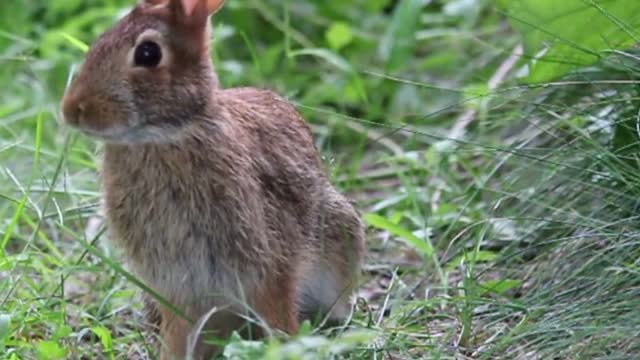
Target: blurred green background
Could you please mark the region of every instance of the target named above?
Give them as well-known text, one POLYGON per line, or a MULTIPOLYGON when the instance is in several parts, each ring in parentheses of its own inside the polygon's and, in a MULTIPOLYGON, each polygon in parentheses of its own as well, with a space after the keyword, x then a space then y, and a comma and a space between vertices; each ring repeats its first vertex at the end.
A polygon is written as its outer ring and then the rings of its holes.
MULTIPOLYGON (((322 332, 309 325, 292 339, 250 343, 234 337, 224 357, 242 359, 393 359, 428 358, 487 359, 623 359, 640 357, 640 250, 638 218, 638 111, 640 2, 633 0, 500 0, 337 0, 317 1, 229 0, 213 20, 215 40, 212 54, 222 85, 268 87, 289 98, 313 127, 317 146, 336 185, 356 201, 370 227, 365 273, 353 319, 343 327, 322 332)), ((82 63, 85 47, 130 9, 134 1, 20 0, 0 2, 0 359, 132 359, 153 357, 156 341, 145 325, 138 296, 144 286, 126 271, 118 251, 109 247, 99 208, 97 172, 101 145, 58 124, 59 101, 71 75, 82 63)))

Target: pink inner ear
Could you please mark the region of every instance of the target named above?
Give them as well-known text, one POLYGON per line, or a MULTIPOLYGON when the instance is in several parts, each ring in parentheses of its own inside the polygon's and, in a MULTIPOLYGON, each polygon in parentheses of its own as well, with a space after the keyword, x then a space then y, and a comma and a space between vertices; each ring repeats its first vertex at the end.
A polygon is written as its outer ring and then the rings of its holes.
POLYGON ((199 1, 200 0, 181 0, 183 9, 187 17, 191 16, 193 12, 199 1))
POLYGON ((223 5, 225 1, 226 0, 207 0, 207 9, 210 15, 211 14, 216 13, 223 5))

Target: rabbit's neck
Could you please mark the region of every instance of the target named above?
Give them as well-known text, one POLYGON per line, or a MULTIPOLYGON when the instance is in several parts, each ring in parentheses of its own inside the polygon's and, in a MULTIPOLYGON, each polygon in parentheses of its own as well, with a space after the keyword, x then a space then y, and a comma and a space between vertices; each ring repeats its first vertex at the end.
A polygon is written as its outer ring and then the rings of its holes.
POLYGON ((200 126, 185 132, 183 136, 172 142, 158 143, 121 144, 107 143, 104 149, 102 179, 106 191, 134 192, 139 191, 152 193, 174 188, 176 192, 185 193, 196 191, 204 184, 212 184, 217 190, 237 186, 237 184, 228 180, 239 172, 251 172, 251 163, 244 160, 252 158, 247 154, 248 148, 229 139, 229 135, 205 123, 200 126))
POLYGON ((193 138, 182 138, 177 141, 164 143, 122 144, 105 144, 103 166, 110 174, 121 175, 125 181, 126 177, 143 178, 150 178, 146 181, 156 181, 160 182, 167 181, 173 178, 192 177, 203 167, 214 169, 222 174, 226 173, 225 164, 215 150, 204 144, 200 144, 193 138))

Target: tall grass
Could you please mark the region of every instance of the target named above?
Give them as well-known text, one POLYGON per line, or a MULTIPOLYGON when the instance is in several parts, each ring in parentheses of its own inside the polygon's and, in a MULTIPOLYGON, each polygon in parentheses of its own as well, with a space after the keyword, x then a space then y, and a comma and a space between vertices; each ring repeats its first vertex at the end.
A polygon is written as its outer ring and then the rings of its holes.
MULTIPOLYGON (((638 212, 638 55, 631 45, 635 41, 637 20, 602 2, 579 2, 604 18, 598 25, 613 23, 615 32, 605 34, 594 28, 585 35, 603 39, 577 42, 552 20, 545 23, 489 1, 336 1, 316 2, 231 0, 216 19, 214 59, 224 86, 248 85, 274 88, 295 103, 314 128, 316 141, 334 181, 357 202, 370 226, 369 249, 358 304, 349 323, 328 331, 306 326, 293 338, 250 343, 234 337, 226 351, 227 358, 349 358, 353 359, 414 358, 628 359, 640 357, 640 251, 638 212), (551 39, 558 45, 545 59, 530 48, 551 39), (527 64, 534 83, 518 77, 527 64), (604 43, 611 47, 593 51, 604 43)), ((54 0, 46 4, 33 1, 0 3, 0 294, 0 359, 104 358, 127 359, 154 356, 155 339, 145 325, 139 292, 151 290, 128 272, 117 249, 111 249, 98 207, 97 162, 101 146, 59 125, 58 103, 70 74, 82 60, 84 47, 132 5, 125 0, 100 0, 88 5, 80 1, 54 0)), ((562 16, 584 14, 576 10, 562 16)))

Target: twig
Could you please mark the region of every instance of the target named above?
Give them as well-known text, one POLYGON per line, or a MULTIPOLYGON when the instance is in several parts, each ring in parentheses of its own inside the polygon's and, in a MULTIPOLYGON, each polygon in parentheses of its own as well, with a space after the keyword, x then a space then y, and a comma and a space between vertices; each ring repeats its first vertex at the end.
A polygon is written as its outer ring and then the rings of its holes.
MULTIPOLYGON (((488 82, 488 90, 492 91, 502 84, 507 75, 517 63, 517 62, 523 54, 523 46, 519 43, 513 50, 510 55, 498 68, 488 82)), ((469 109, 459 118, 451 129, 448 136, 451 139, 459 140, 463 136, 466 129, 473 121, 476 117, 477 113, 477 109, 469 109)))
POLYGON ((404 152, 401 146, 396 143, 385 135, 371 128, 368 128, 356 122, 348 121, 345 126, 349 127, 353 131, 361 133, 365 135, 372 141, 377 142, 392 152, 396 156, 401 156, 404 152))

